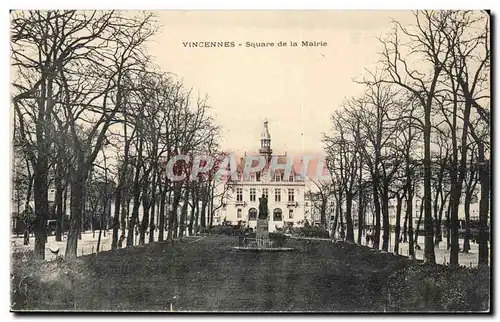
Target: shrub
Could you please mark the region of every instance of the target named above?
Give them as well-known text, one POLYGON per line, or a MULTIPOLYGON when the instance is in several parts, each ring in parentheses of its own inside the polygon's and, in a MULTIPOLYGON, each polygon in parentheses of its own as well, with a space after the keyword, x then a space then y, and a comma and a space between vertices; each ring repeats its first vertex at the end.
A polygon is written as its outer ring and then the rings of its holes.
POLYGON ((282 247, 285 245, 287 238, 288 237, 281 233, 269 233, 269 237, 272 242, 273 242, 273 246, 278 247, 282 247))
POLYGON ((14 253, 12 257, 11 278, 11 308, 16 311, 27 310, 68 310, 74 308, 74 297, 78 290, 78 285, 82 285, 91 278, 89 271, 83 268, 81 261, 77 260, 73 261, 66 261, 60 257, 53 261, 46 261, 40 260, 34 257, 32 252, 21 253, 14 253))
POLYGON ((298 228, 294 228, 292 233, 301 237, 308 237, 325 238, 329 238, 330 236, 328 230, 325 229, 320 227, 314 226, 306 226, 298 228))

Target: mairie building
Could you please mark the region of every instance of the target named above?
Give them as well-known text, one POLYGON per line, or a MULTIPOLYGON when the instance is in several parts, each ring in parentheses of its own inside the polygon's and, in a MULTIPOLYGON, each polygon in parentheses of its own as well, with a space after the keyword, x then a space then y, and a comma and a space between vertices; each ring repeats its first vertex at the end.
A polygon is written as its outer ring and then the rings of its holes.
POLYGON ((241 224, 247 227, 255 229, 257 221, 260 197, 265 196, 268 201, 269 217, 269 231, 272 232, 287 225, 295 227, 303 226, 305 217, 305 193, 306 187, 303 175, 301 175, 301 165, 293 162, 288 176, 285 170, 275 167, 275 171, 270 171, 271 162, 282 165, 281 168, 290 161, 286 154, 274 154, 271 145, 271 137, 266 119, 263 125, 260 139, 261 143, 258 155, 263 156, 266 161, 265 167, 260 171, 244 175, 245 158, 241 158, 237 165, 237 179, 232 182, 227 192, 222 206, 217 215, 218 221, 233 225, 241 224))

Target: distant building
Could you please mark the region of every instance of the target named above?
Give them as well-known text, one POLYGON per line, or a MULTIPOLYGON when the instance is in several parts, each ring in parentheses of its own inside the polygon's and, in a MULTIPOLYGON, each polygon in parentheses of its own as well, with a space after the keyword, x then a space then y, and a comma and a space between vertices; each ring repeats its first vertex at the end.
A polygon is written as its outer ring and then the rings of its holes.
POLYGON ((238 165, 238 180, 233 183, 217 216, 220 221, 235 225, 240 222, 247 227, 256 228, 259 205, 259 198, 263 195, 268 198, 269 220, 269 231, 273 231, 286 225, 301 226, 304 222, 306 212, 305 197, 306 188, 304 180, 295 167, 291 170, 290 176, 286 177, 284 169, 277 169, 269 176, 269 166, 272 158, 277 159, 277 164, 287 164, 287 155, 274 155, 271 146, 271 139, 267 119, 263 125, 261 136, 261 147, 258 153, 267 160, 264 170, 251 174, 246 179, 243 174, 245 159, 241 159, 238 165))

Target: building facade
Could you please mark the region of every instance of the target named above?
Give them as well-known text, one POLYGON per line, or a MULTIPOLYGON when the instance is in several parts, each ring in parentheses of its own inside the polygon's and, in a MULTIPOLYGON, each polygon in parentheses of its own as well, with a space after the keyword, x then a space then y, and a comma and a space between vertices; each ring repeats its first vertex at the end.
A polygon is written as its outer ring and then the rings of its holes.
POLYGON ((303 226, 305 216, 305 195, 306 189, 303 177, 293 164, 289 176, 285 176, 285 169, 268 170, 273 157, 278 164, 287 164, 287 155, 274 155, 271 146, 271 139, 267 119, 263 125, 261 136, 261 147, 258 154, 266 159, 266 165, 263 170, 253 173, 248 176, 242 175, 245 163, 245 158, 241 158, 237 172, 238 180, 231 183, 218 217, 227 224, 235 225, 239 223, 247 227, 255 229, 257 222, 259 203, 259 198, 263 196, 267 198, 269 213, 269 231, 272 232, 285 226, 303 226))

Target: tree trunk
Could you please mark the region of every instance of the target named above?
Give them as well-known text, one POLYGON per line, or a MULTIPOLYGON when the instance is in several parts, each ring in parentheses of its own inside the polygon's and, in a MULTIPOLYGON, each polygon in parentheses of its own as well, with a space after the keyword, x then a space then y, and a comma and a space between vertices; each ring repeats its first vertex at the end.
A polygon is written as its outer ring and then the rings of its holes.
POLYGON ((389 221, 389 198, 388 183, 384 181, 384 184, 382 197, 383 225, 383 239, 382 250, 385 251, 389 251, 390 226, 389 221))
POLYGON ((405 210, 405 215, 403 225, 403 243, 407 243, 408 241, 408 214, 405 210))
POLYGON ((207 207, 208 215, 208 227, 210 227, 210 229, 213 225, 213 195, 212 190, 213 189, 209 188, 210 193, 208 197, 207 207))
POLYGON ((422 220, 424 209, 424 199, 422 199, 421 202, 420 207, 419 216, 415 233, 415 245, 418 245, 418 243, 420 232, 419 233, 422 220))
POLYGON ((341 211, 341 207, 340 202, 337 202, 335 209, 335 213, 334 222, 332 228, 332 238, 335 239, 336 239, 337 234, 337 228, 339 216, 341 211))
MULTIPOLYGON (((123 128, 125 141, 124 152, 124 158, 123 163, 121 167, 118 179, 118 185, 116 189, 115 202, 115 208, 113 224, 113 230, 112 249, 116 249, 118 246, 118 231, 120 228, 120 207, 122 199, 122 196, 128 172, 129 152, 130 146, 132 139, 129 140, 127 134, 127 111, 126 104, 123 104, 123 113, 124 119, 123 128)), ((125 222, 128 215, 128 211, 125 218, 123 210, 129 210, 122 207, 122 214, 121 219, 122 233, 125 234, 125 222)), ((129 197, 128 200, 129 203, 129 197)))
POLYGON ((39 155, 38 162, 34 171, 34 187, 35 217, 34 221, 35 245, 34 250, 36 256, 40 259, 45 259, 46 228, 47 224, 49 210, 48 197, 48 168, 45 153, 47 152, 45 151, 39 155))
POLYGON ((126 234, 127 226, 127 222, 129 218, 129 216, 130 204, 131 200, 127 195, 121 204, 120 224, 120 225, 122 233, 124 236, 126 234))
POLYGON ((485 159, 484 146, 482 142, 480 142, 478 151, 479 171, 479 178, 481 186, 481 196, 479 208, 479 254, 478 263, 482 266, 487 266, 489 262, 489 256, 488 245, 490 237, 490 233, 488 227, 488 223, 490 186, 490 168, 488 160, 485 159))
POLYGON ((407 197, 406 212, 406 216, 408 219, 408 241, 409 249, 408 254, 411 259, 415 259, 415 253, 413 233, 413 196, 414 192, 412 186, 411 180, 408 176, 407 181, 407 197))
POLYGON ((443 233, 441 228, 442 224, 442 219, 444 207, 447 199, 447 197, 443 198, 439 207, 438 214, 438 221, 436 225, 437 232, 436 233, 436 238, 435 242, 436 248, 440 248, 439 247, 440 242, 442 242, 442 235, 443 233))
POLYGON ((177 211, 181 195, 181 189, 180 184, 179 182, 175 182, 173 187, 174 191, 174 195, 172 204, 172 208, 168 217, 168 227, 167 240, 172 242, 175 234, 176 237, 176 231, 174 235, 174 230, 175 229, 174 225, 176 220, 177 215, 177 211))
POLYGON ((350 192, 346 193, 346 224, 347 228, 346 235, 346 241, 354 243, 354 233, 352 217, 352 204, 354 195, 350 192))
POLYGON ((86 180, 82 178, 75 178, 75 174, 73 174, 71 184, 70 191, 71 189, 70 208, 71 211, 70 216, 69 226, 65 256, 66 259, 73 259, 77 257, 77 248, 79 236, 81 231, 83 198, 85 182, 86 180))
POLYGON ((64 193, 62 209, 63 213, 62 222, 62 235, 64 235, 65 225, 66 220, 67 216, 67 211, 68 193, 68 183, 67 180, 65 185, 64 192, 64 193))
POLYGON ((159 234, 158 238, 159 242, 164 240, 165 222, 166 201, 167 189, 166 184, 164 187, 161 183, 160 188, 160 196, 161 194, 160 201, 160 208, 158 216, 159 216, 159 225, 158 230, 159 228, 159 234))
POLYGON ((373 177, 373 200, 375 208, 375 231, 373 244, 373 248, 375 249, 379 249, 380 239, 381 224, 380 220, 381 214, 380 203, 379 194, 378 190, 379 190, 378 184, 379 186, 378 173, 376 173, 373 177))
POLYGON ((60 181, 55 183, 56 187, 55 199, 56 217, 56 231, 55 240, 59 242, 63 241, 62 240, 63 226, 63 196, 65 187, 62 184, 61 179, 60 181))
POLYGON ((87 214, 87 200, 88 190, 88 186, 87 179, 83 185, 81 205, 82 212, 81 210, 80 221, 80 227, 78 231, 78 239, 81 240, 82 238, 82 233, 85 229, 84 225, 84 221, 87 214))
POLYGON ((340 232, 341 238, 343 241, 345 238, 344 222, 343 218, 344 218, 342 210, 342 208, 339 213, 340 221, 340 228, 341 234, 340 232))
POLYGON ((178 209, 179 203, 178 203, 175 214, 173 218, 173 237, 174 239, 178 238, 179 230, 178 232, 179 224, 179 220, 178 209))
MULTIPOLYGON (((437 191, 433 202, 434 222, 434 233, 435 231, 434 238, 434 243, 435 247, 439 248, 439 237, 438 237, 440 230, 439 226, 438 211, 438 197, 440 193, 441 192, 437 191)), ((440 189, 439 187, 436 189, 440 189)))
POLYGON ((450 253, 450 266, 458 266, 459 262, 458 260, 459 256, 459 244, 458 221, 458 213, 460 201, 460 195, 461 191, 460 191, 457 183, 452 184, 452 190, 450 200, 450 219, 451 223, 450 232, 450 242, 451 246, 450 253))
POLYGON ((322 207, 320 214, 320 221, 321 227, 326 228, 327 226, 326 214, 325 207, 322 207))
POLYGON ((144 144, 142 134, 137 136, 138 142, 138 147, 136 152, 137 158, 135 164, 134 171, 135 169, 132 192, 133 196, 133 206, 132 213, 128 229, 127 243, 127 247, 130 247, 134 245, 134 240, 135 226, 139 219, 138 215, 139 211, 140 203, 140 192, 141 194, 140 184, 141 182, 145 183, 145 178, 147 178, 147 174, 143 174, 141 181, 141 168, 143 165, 142 153, 144 144))
POLYGON ((431 153, 430 149, 431 145, 431 133, 432 125, 431 118, 433 98, 438 77, 442 67, 435 67, 433 80, 426 98, 426 101, 424 105, 424 124, 423 128, 424 146, 424 159, 423 163, 424 169, 424 209, 425 213, 424 226, 425 233, 424 246, 424 263, 435 263, 435 255, 433 243, 434 232, 433 231, 432 209, 431 200, 431 178, 432 174, 431 167, 431 153))
POLYGON ((31 199, 32 192, 34 183, 34 175, 31 175, 29 180, 28 181, 28 186, 26 195, 26 199, 25 203, 24 210, 28 209, 31 199))
POLYGON ((193 234, 193 229, 195 217, 196 202, 196 187, 193 185, 191 189, 191 200, 192 202, 190 216, 190 220, 188 226, 188 232, 191 237, 193 234))
POLYGON ((155 220, 156 200, 156 190, 157 176, 157 172, 155 169, 155 172, 153 176, 152 186, 151 199, 151 211, 149 227, 149 238, 148 242, 150 243, 154 242, 155 224, 155 220))
POLYGON ((400 236, 401 226, 400 228, 401 220, 402 199, 402 197, 398 192, 396 195, 397 200, 396 211, 396 220, 395 235, 394 248, 394 252, 395 254, 399 254, 399 246, 400 236))
POLYGON ((148 193, 147 185, 145 182, 145 187, 143 191, 143 214, 142 221, 140 227, 140 232, 139 245, 144 245, 145 243, 145 236, 147 229, 149 221, 149 213, 151 205, 150 198, 149 194, 148 193))
MULTIPOLYGON (((362 243, 362 237, 364 226, 364 222, 363 203, 363 194, 360 188, 358 196, 358 231, 357 242, 360 246, 362 243)), ((358 186, 361 187, 361 184, 358 186)))
POLYGON ((189 190, 186 185, 184 192, 183 203, 181 211, 180 222, 179 238, 181 241, 184 236, 185 227, 185 223, 187 218, 187 211, 189 194, 189 190))
POLYGON ((101 245, 102 227, 103 215, 101 212, 100 217, 100 221, 99 230, 98 239, 97 243, 96 256, 98 256, 100 249, 101 245))
POLYGON ((133 204, 131 218, 129 223, 127 239, 127 247, 130 247, 134 245, 134 240, 135 226, 138 221, 138 214, 140 206, 140 190, 138 187, 138 183, 136 183, 133 190, 134 192, 133 200, 133 204))
POLYGON ((206 190, 207 189, 203 189, 202 206, 201 208, 200 223, 201 228, 206 228, 206 211, 208 200, 208 194, 206 190))
POLYGON ((451 246, 451 241, 450 243, 451 235, 451 222, 450 218, 451 210, 451 202, 448 202, 448 206, 446 214, 446 222, 447 240, 447 250, 450 250, 451 246))
POLYGON ((470 239, 471 235, 470 226, 470 206, 477 182, 477 178, 476 173, 474 170, 473 161, 474 163, 473 154, 472 152, 468 171, 469 177, 466 181, 466 187, 464 204, 465 216, 465 233, 463 247, 463 252, 469 253, 470 248, 470 239))
POLYGON ((467 191, 465 195, 464 205, 465 217, 465 232, 462 251, 466 253, 468 253, 470 249, 470 205, 472 196, 472 192, 467 191))
POLYGON ((195 226, 195 233, 196 235, 199 231, 200 225, 200 214, 199 197, 198 192, 197 190, 196 197, 196 205, 195 203, 196 211, 194 224, 195 226))
POLYGON ((118 237, 120 225, 120 210, 122 194, 122 188, 124 179, 123 176, 123 171, 119 176, 119 181, 115 194, 115 204, 113 222, 113 229, 112 240, 111 249, 117 249, 118 245, 118 237))

